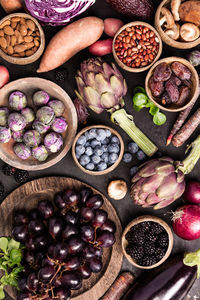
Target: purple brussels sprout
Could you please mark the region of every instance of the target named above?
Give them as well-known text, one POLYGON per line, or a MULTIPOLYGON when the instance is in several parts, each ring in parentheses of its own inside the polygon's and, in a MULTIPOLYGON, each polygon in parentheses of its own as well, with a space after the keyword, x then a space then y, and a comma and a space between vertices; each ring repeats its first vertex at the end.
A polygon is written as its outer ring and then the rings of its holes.
POLYGON ((21 113, 25 119, 27 124, 29 124, 33 122, 35 118, 35 116, 34 112, 31 108, 27 107, 23 109, 22 108, 21 113))
POLYGON ((30 147, 36 147, 41 141, 41 137, 38 131, 34 130, 29 130, 27 131, 26 131, 23 137, 23 140, 26 145, 30 147))
POLYGON ((1 107, 0 110, 0 126, 6 126, 7 124, 9 112, 9 109, 6 107, 1 107))
POLYGON ((14 110, 19 111, 26 107, 27 103, 27 99, 25 95, 20 91, 15 91, 11 93, 9 97, 9 104, 10 108, 14 110))
POLYGON ((19 131, 23 130, 26 126, 26 121, 24 117, 19 113, 11 113, 8 118, 8 124, 9 128, 13 131, 19 131))
POLYGON ((15 153, 19 158, 24 160, 28 159, 31 155, 31 151, 30 147, 29 147, 23 143, 16 143, 13 148, 13 149, 15 153))
POLYGON ((50 128, 50 125, 46 125, 39 121, 40 120, 35 120, 32 125, 32 128, 36 130, 41 134, 43 134, 47 132, 50 128))
POLYGON ((58 133, 62 133, 66 131, 68 125, 65 119, 61 117, 62 118, 55 118, 55 119, 51 127, 53 131, 57 132, 58 133))
POLYGON ((15 140, 13 141, 19 142, 23 142, 23 138, 24 130, 19 131, 14 132, 14 130, 12 133, 12 138, 15 140))
POLYGON ((2 127, 0 127, 0 143, 5 143, 9 142, 9 141, 11 138, 11 132, 10 128, 2 127))
POLYGON ((37 111, 36 116, 39 121, 46 125, 51 125, 53 122, 55 118, 55 116, 54 112, 52 108, 48 106, 44 106, 42 107, 37 111))
POLYGON ((50 97, 47 92, 43 91, 44 90, 40 90, 38 91, 35 93, 34 93, 33 97, 33 101, 34 105, 38 106, 42 106, 48 103, 48 102, 50 98, 50 97))
POLYGON ((38 146, 33 148, 32 151, 32 156, 39 161, 44 161, 46 160, 48 156, 48 152, 44 145, 40 145, 38 146))
POLYGON ((44 144, 47 149, 48 150, 53 153, 54 153, 58 152, 61 148, 63 144, 63 139, 61 135, 57 133, 53 132, 50 132, 52 133, 47 134, 44 139, 44 144))
POLYGON ((62 101, 58 100, 51 100, 48 104, 53 110, 56 116, 57 117, 63 116, 61 115, 64 113, 65 107, 62 101))

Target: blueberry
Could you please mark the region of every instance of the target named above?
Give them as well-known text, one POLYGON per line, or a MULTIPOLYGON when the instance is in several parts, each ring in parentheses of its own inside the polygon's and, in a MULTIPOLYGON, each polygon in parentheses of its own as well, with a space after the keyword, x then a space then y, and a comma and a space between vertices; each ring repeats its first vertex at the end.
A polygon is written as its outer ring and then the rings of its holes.
POLYGON ((89 139, 89 132, 87 130, 84 135, 86 139, 87 142, 89 139))
POLYGON ((103 152, 108 152, 108 146, 106 145, 102 145, 101 149, 102 149, 103 152))
POLYGON ((137 173, 138 169, 138 167, 137 166, 133 166, 130 170, 130 175, 133 176, 137 173))
POLYGON ((129 143, 128 144, 128 151, 133 154, 137 153, 139 149, 138 145, 136 143, 132 142, 131 142, 129 143))
POLYGON ((101 163, 97 165, 97 169, 98 171, 102 171, 106 169, 107 169, 107 164, 105 162, 101 162, 101 163))
POLYGON ((118 157, 119 156, 115 153, 110 153, 112 154, 109 154, 108 162, 109 164, 113 164, 117 161, 118 157))
POLYGON ((85 165, 89 164, 90 160, 90 157, 84 154, 84 155, 81 156, 79 162, 81 165, 81 166, 85 166, 85 165))
POLYGON ((120 142, 118 137, 113 135, 110 140, 112 144, 113 143, 119 144, 120 142))
POLYGON ((105 138, 105 139, 101 141, 102 146, 103 145, 107 145, 109 142, 109 138, 105 138))
POLYGON ((87 164, 85 167, 87 170, 91 170, 91 171, 95 169, 95 165, 92 163, 87 164))
POLYGON ((86 141, 86 137, 83 135, 82 135, 78 138, 77 143, 79 145, 85 145, 86 141))
POLYGON ((87 156, 91 156, 93 154, 93 150, 92 147, 89 146, 85 148, 85 153, 87 156))
POLYGON ((119 153, 120 149, 118 144, 114 143, 113 144, 109 144, 108 147, 108 152, 113 153, 119 153))
POLYGON ((96 139, 99 141, 101 141, 105 139, 106 137, 106 131, 103 129, 97 129, 97 135, 96 139))
POLYGON ((83 146, 87 147, 90 147, 90 141, 87 141, 85 145, 83 146))
POLYGON ((94 149, 94 153, 99 156, 101 156, 103 153, 102 147, 100 146, 96 146, 94 149))
POLYGON ((95 139, 97 136, 97 132, 95 128, 93 128, 88 131, 89 135, 88 133, 88 139, 95 139))
POLYGON ((124 153, 123 157, 123 161, 126 163, 130 163, 132 160, 132 154, 127 152, 128 153, 124 153))
POLYGON ((76 150, 76 155, 80 157, 85 151, 85 147, 83 145, 80 145, 76 146, 75 152, 76 150))
POLYGON ((106 129, 105 132, 106 132, 106 136, 107 138, 111 136, 112 134, 110 130, 108 129, 106 129))
POLYGON ((146 157, 145 153, 141 150, 139 150, 136 154, 137 159, 140 161, 142 161, 142 160, 146 159, 146 157))
POLYGON ((106 163, 108 163, 109 158, 109 154, 105 152, 105 153, 102 154, 101 159, 106 163))
POLYGON ((90 144, 91 147, 94 148, 97 146, 101 146, 101 145, 100 141, 98 141, 95 139, 93 139, 90 144))
POLYGON ((91 159, 94 164, 98 164, 101 160, 101 158, 97 155, 96 154, 92 156, 91 159))

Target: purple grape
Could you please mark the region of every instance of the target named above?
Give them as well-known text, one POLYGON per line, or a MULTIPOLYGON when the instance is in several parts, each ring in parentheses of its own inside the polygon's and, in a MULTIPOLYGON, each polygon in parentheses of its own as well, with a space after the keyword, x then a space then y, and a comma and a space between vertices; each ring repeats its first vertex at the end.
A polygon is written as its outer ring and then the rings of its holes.
POLYGON ((94 217, 94 212, 91 208, 87 207, 82 207, 80 210, 80 212, 81 218, 83 222, 87 222, 91 221, 94 217))
POLYGON ((61 280, 63 286, 67 286, 71 289, 73 289, 80 285, 81 281, 81 277, 79 273, 78 272, 74 272, 66 271, 68 272, 64 272, 62 277, 61 280))
POLYGON ((28 234, 28 230, 27 225, 23 224, 21 225, 15 226, 13 229, 12 234, 13 238, 17 241, 20 242, 25 242, 27 240, 28 234))
POLYGON ((116 229, 116 226, 114 222, 113 222, 109 219, 106 220, 106 221, 101 227, 102 230, 106 230, 112 233, 115 233, 116 229))
POLYGON ((28 230, 30 234, 34 236, 42 234, 44 232, 45 228, 44 224, 42 220, 37 219, 35 220, 30 221, 30 223, 28 225, 28 230))
POLYGON ((63 239, 67 239, 71 236, 73 235, 77 235, 79 232, 79 230, 77 226, 73 224, 72 224, 68 223, 70 224, 66 224, 62 232, 62 237, 63 239))
POLYGON ((115 242, 115 238, 114 234, 108 231, 102 231, 97 237, 97 241, 102 248, 107 248, 112 246, 115 242))
POLYGON ((100 259, 102 257, 103 253, 103 248, 99 246, 97 247, 99 248, 95 247, 94 248, 95 252, 95 256, 99 257, 100 259))
POLYGON ((64 199, 67 205, 74 206, 78 204, 80 200, 80 195, 76 192, 72 190, 68 189, 70 190, 66 190, 63 195, 63 199, 64 199))
POLYGON ((58 238, 61 234, 63 226, 63 222, 61 218, 55 217, 53 217, 49 219, 48 228, 50 234, 54 239, 58 238))
POLYGON ((81 238, 84 242, 88 242, 94 240, 94 230, 92 226, 88 224, 84 224, 86 225, 82 225, 81 228, 81 238))
POLYGON ((75 224, 77 224, 79 221, 79 215, 76 213, 72 211, 68 211, 65 215, 64 217, 64 221, 68 223, 75 224))
POLYGON ((79 268, 81 264, 81 261, 79 257, 77 256, 72 256, 65 260, 65 270, 72 271, 73 271, 79 268))
POLYGON ((57 194, 54 199, 54 202, 57 208, 62 209, 66 207, 66 203, 64 199, 63 200, 63 195, 61 194, 57 194))
POLYGON ((44 219, 47 219, 53 216, 54 212, 54 210, 53 206, 51 202, 47 200, 43 200, 39 202, 38 205, 38 209, 41 213, 44 219))
POLYGON ((54 275, 56 271, 54 267, 52 266, 45 266, 41 268, 38 273, 38 279, 42 282, 47 283, 51 280, 54 275))
POLYGON ((71 294, 69 289, 65 287, 61 286, 63 287, 59 287, 54 290, 54 294, 56 299, 61 300, 70 300, 70 296, 71 294))
POLYGON ((94 257, 95 257, 95 249, 91 244, 87 244, 83 249, 82 255, 85 260, 89 260, 94 257))
POLYGON ((40 219, 42 216, 40 212, 37 208, 32 209, 29 213, 29 217, 31 220, 40 219))
POLYGON ((27 280, 27 284, 28 290, 36 292, 39 288, 39 281, 35 273, 30 273, 28 276, 27 280))
POLYGON ((89 198, 86 202, 86 206, 91 208, 96 209, 100 208, 103 204, 104 200, 103 202, 103 199, 101 195, 93 195, 93 196, 89 198))
POLYGON ((26 278, 22 278, 18 280, 18 286, 20 290, 21 291, 26 292, 28 290, 27 283, 27 279, 26 278))
POLYGON ((68 251, 70 254, 74 254, 79 253, 81 252, 84 246, 84 243, 79 236, 74 235, 72 236, 68 239, 67 247, 68 245, 68 251))
POLYGON ((106 222, 107 218, 108 215, 106 211, 99 209, 97 210, 96 210, 94 218, 92 220, 92 222, 91 222, 94 227, 98 228, 100 227, 106 222))
POLYGON ((54 254, 53 258, 55 258, 57 260, 61 260, 61 261, 65 260, 68 254, 68 244, 64 243, 65 242, 62 242, 55 244, 54 249, 54 254))
POLYGON ((36 249, 42 249, 47 247, 51 241, 48 235, 41 235, 43 236, 39 236, 35 238, 36 249))
POLYGON ((56 287, 60 287, 62 285, 61 278, 60 274, 58 272, 58 275, 56 275, 52 282, 52 284, 56 287))
POLYGON ((29 220, 26 212, 24 211, 17 211, 16 213, 15 211, 14 220, 14 225, 18 225, 27 224, 29 220))
POLYGON ((49 265, 50 266, 54 266, 55 265, 53 261, 51 259, 45 258, 44 258, 41 263, 42 267, 49 265))
POLYGON ((25 262, 29 264, 30 266, 34 265, 35 261, 35 253, 31 251, 27 251, 25 252, 23 257, 25 262))
POLYGON ((101 259, 94 257, 93 259, 92 257, 88 263, 90 269, 93 273, 97 273, 100 272, 103 266, 101 259))
POLYGON ((37 248, 35 242, 35 238, 31 237, 26 241, 25 245, 28 250, 35 251, 37 248))
POLYGON ((91 189, 87 187, 83 187, 80 191, 81 198, 81 202, 84 203, 86 202, 88 198, 92 196, 93 193, 91 189))
POLYGON ((83 264, 85 265, 81 265, 78 270, 78 271, 83 279, 88 279, 91 275, 92 272, 91 271, 87 264, 83 264))
POLYGON ((35 262, 34 267, 40 268, 42 261, 45 255, 45 254, 40 251, 36 253, 35 256, 35 262))

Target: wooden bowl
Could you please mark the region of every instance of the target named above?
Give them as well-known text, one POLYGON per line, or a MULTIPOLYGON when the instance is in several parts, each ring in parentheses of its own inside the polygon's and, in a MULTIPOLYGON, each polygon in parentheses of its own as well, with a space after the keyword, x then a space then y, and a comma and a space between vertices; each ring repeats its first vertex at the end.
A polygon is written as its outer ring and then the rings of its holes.
POLYGON ((114 170, 119 164, 122 158, 124 151, 124 143, 120 135, 117 131, 110 127, 103 125, 92 125, 94 126, 90 126, 83 129, 77 134, 73 142, 72 147, 72 155, 75 162, 78 167, 84 172, 90 175, 103 175, 108 173, 114 170), (108 168, 106 170, 100 171, 91 171, 86 169, 82 166, 80 164, 77 158, 75 153, 75 149, 76 143, 79 137, 85 133, 87 131, 94 128, 103 129, 109 129, 113 135, 115 135, 119 138, 120 144, 120 151, 119 156, 116 162, 108 168))
POLYGON ((60 87, 56 84, 48 80, 34 77, 24 78, 11 82, 3 87, 0 91, 0 106, 8 106, 8 98, 11 92, 18 90, 22 91, 27 97, 28 102, 28 106, 30 106, 36 111, 32 103, 32 97, 33 93, 39 90, 45 90, 49 94, 51 99, 58 99, 62 101, 65 106, 65 110, 62 117, 66 118, 68 125, 67 131, 62 134, 64 143, 63 146, 59 152, 50 154, 46 161, 40 162, 32 157, 32 156, 26 160, 22 160, 16 156, 13 150, 14 140, 12 139, 7 143, 3 144, 2 142, 0 145, 0 158, 8 164, 21 169, 33 171, 37 170, 41 170, 52 166, 58 162, 66 155, 70 148, 73 140, 76 134, 77 126, 77 116, 75 108, 70 98, 66 92, 60 87))
POLYGON ((12 18, 13 17, 21 17, 32 20, 38 28, 40 33, 40 45, 37 51, 32 55, 28 57, 17 57, 11 56, 7 54, 0 48, 0 56, 4 59, 10 63, 14 64, 23 65, 29 64, 34 62, 39 59, 43 52, 45 47, 45 39, 44 32, 41 26, 36 19, 31 16, 31 15, 24 13, 14 13, 8 15, 2 19, 1 19, 0 23, 0 27, 3 22, 12 18))
POLYGON ((150 100, 158 107, 163 110, 171 112, 178 112, 183 110, 190 106, 192 102, 196 100, 198 98, 199 94, 199 78, 196 69, 192 66, 190 62, 185 59, 178 57, 167 57, 156 62, 149 71, 146 77, 145 84, 145 86, 146 92, 150 100), (165 62, 169 64, 170 64, 176 61, 179 62, 183 64, 191 71, 192 75, 191 79, 192 83, 192 88, 190 94, 190 100, 184 105, 180 107, 175 104, 173 104, 170 106, 166 107, 159 103, 159 98, 157 98, 153 96, 149 87, 149 81, 154 72, 155 67, 161 63, 165 62))
POLYGON ((161 55, 162 51, 162 41, 158 33, 155 29, 154 27, 147 23, 138 21, 134 21, 136 22, 131 22, 121 27, 115 35, 113 40, 112 49, 113 55, 115 60, 119 66, 123 69, 127 71, 136 73, 141 72, 142 72, 148 69, 158 60, 161 55), (152 63, 144 67, 139 68, 135 68, 129 67, 122 62, 118 57, 116 54, 115 47, 114 48, 116 38, 122 31, 128 27, 133 26, 137 26, 135 25, 139 25, 147 27, 153 31, 158 39, 159 39, 159 50, 156 57, 155 58, 152 62, 152 63))
POLYGON ((200 43, 200 37, 194 41, 190 42, 186 42, 176 41, 172 39, 166 34, 165 33, 160 25, 160 20, 161 10, 163 6, 169 6, 171 0, 163 0, 158 7, 155 16, 155 26, 157 30, 163 41, 164 42, 168 45, 175 48, 182 49, 188 49, 192 48, 196 46, 200 43))
POLYGON ((157 267, 163 263, 169 256, 172 250, 173 246, 173 235, 171 230, 167 223, 160 218, 153 216, 149 215, 145 215, 137 218, 130 222, 125 229, 122 235, 122 241, 121 239, 123 253, 129 262, 134 266, 141 269, 151 269, 157 267), (126 248, 128 244, 128 242, 125 237, 125 236, 129 231, 131 227, 145 221, 150 221, 158 223, 165 229, 168 235, 169 241, 168 249, 167 250, 163 258, 155 264, 150 266, 142 266, 138 265, 134 259, 126 253, 126 248))

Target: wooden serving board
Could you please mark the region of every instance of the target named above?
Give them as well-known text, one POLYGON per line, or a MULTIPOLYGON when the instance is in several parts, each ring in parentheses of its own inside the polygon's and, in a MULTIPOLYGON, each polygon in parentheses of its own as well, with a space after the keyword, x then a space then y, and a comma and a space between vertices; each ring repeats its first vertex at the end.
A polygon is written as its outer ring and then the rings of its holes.
MULTIPOLYGON (((72 292, 72 298, 75 300, 98 300, 106 292, 117 276, 121 268, 123 256, 121 246, 122 227, 118 216, 113 206, 105 196, 92 187, 84 183, 74 179, 65 177, 48 177, 44 178, 38 179, 29 182, 21 186, 12 192, 3 202, 0 207, 0 236, 11 236, 13 214, 15 210, 22 209, 29 210, 35 207, 40 200, 45 199, 51 200, 52 202, 55 194, 68 188, 79 190, 83 185, 91 188, 95 194, 99 194, 103 197, 104 201, 103 209, 107 211, 109 217, 116 225, 116 231, 115 235, 116 241, 112 248, 104 249, 103 260, 103 268, 101 272, 97 274, 93 274, 89 279, 83 281, 83 285, 81 289, 72 292)), ((16 292, 13 288, 8 288, 7 291, 10 296, 14 299, 16 299, 16 292)))

